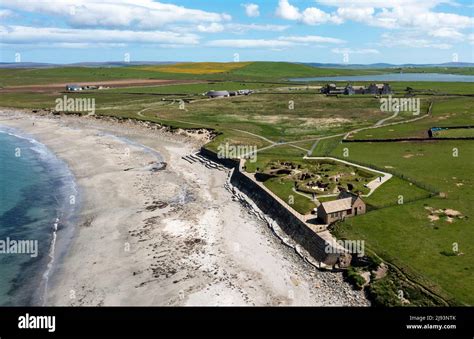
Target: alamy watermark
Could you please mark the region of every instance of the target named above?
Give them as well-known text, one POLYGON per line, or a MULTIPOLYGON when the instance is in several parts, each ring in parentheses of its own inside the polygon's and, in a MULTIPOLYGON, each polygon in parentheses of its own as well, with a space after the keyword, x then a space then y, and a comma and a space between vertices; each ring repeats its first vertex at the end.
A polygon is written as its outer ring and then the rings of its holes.
POLYGON ((4 240, 0 238, 0 254, 29 254, 32 258, 36 258, 38 255, 38 240, 17 240, 11 239, 8 237, 4 240))
POLYGON ((27 312, 25 315, 18 318, 18 329, 46 329, 49 333, 55 332, 56 326, 56 316, 45 316, 31 315, 27 312))
POLYGON ((217 149, 218 151, 217 155, 219 159, 249 159, 249 161, 253 163, 257 161, 257 150, 258 150, 256 145, 231 145, 228 143, 220 144, 217 149))
POLYGON ((395 113, 404 112, 413 112, 413 115, 420 115, 420 98, 393 98, 390 94, 387 98, 381 98, 380 101, 381 105, 380 107, 381 111, 386 112, 391 112, 395 113))
POLYGON ((333 244, 327 243, 325 248, 325 252, 329 254, 330 253, 338 254, 347 253, 357 254, 363 256, 364 256, 365 252, 365 240, 337 240, 336 243, 340 246, 334 246, 333 244))
POLYGON ((59 112, 86 112, 90 115, 95 115, 95 98, 68 98, 66 94, 61 98, 57 98, 55 101, 56 105, 55 110, 59 112))

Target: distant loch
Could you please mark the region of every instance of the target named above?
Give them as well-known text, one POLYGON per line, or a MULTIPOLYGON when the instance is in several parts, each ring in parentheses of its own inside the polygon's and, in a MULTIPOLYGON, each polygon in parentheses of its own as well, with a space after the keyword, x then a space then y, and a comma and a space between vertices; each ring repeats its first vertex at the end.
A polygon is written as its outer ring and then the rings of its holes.
POLYGON ((370 75, 350 76, 341 76, 319 77, 297 78, 291 78, 290 81, 300 82, 319 81, 331 81, 335 82, 339 81, 352 82, 360 81, 391 82, 397 81, 406 82, 414 82, 418 81, 427 82, 474 82, 474 76, 470 75, 444 74, 442 73, 389 73, 385 74, 370 75))

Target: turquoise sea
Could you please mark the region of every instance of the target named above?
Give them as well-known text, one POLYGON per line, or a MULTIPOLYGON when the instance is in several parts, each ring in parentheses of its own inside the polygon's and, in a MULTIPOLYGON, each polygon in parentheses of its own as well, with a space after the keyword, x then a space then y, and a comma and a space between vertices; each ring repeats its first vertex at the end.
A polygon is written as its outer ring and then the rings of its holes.
POLYGON ((74 231, 74 218, 80 201, 73 176, 66 164, 59 159, 44 145, 15 129, 0 126, 0 305, 43 305, 50 275, 54 273, 56 264, 64 253, 74 231), (25 248, 22 254, 19 246, 15 248, 12 244, 21 242, 32 246, 25 248), (37 245, 37 256, 33 250, 37 245))

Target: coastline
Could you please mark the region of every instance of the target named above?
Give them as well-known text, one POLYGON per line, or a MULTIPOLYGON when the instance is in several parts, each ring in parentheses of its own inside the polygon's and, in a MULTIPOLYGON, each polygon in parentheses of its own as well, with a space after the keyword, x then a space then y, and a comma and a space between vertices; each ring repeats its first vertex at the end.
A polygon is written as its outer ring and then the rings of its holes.
MULTIPOLYGON (((19 273, 10 286, 8 293, 11 297, 11 301, 4 301, 9 304, 17 302, 28 305, 43 305, 46 295, 49 278, 55 262, 65 251, 72 237, 74 230, 75 216, 79 207, 80 197, 72 174, 67 164, 56 156, 50 149, 27 133, 16 128, 0 125, 0 133, 8 135, 7 145, 13 140, 15 147, 15 152, 21 152, 19 157, 23 157, 26 149, 26 165, 36 167, 35 173, 39 176, 38 169, 44 173, 44 177, 41 186, 46 192, 38 189, 38 181, 33 182, 35 188, 33 193, 31 188, 22 193, 25 199, 31 199, 32 203, 21 209, 18 205, 14 207, 17 211, 16 216, 23 214, 23 222, 18 232, 32 240, 22 239, 28 241, 35 241, 38 245, 37 253, 30 260, 15 264, 19 269, 19 273), (30 210, 30 206, 34 209, 43 211, 40 217, 30 210), (23 287, 19 287, 19 282, 24 279, 29 280, 23 287), (39 228, 35 230, 27 220, 31 220, 39 228), (71 196, 75 200, 71 203, 71 196), (58 233, 60 234, 58 242, 58 233)), ((8 216, 5 225, 9 229, 8 216)))
POLYGON ((68 252, 56 265, 46 305, 87 306, 108 305, 112 306, 169 305, 309 305, 365 306, 369 304, 362 292, 355 291, 343 281, 341 273, 318 271, 280 242, 263 221, 250 213, 224 188, 228 173, 185 162, 181 157, 197 151, 206 138, 204 134, 199 141, 188 136, 147 129, 137 124, 125 122, 120 123, 70 116, 43 116, 11 112, 6 115, 0 114, 0 124, 18 128, 34 136, 68 164, 75 176, 83 197, 76 232, 68 252), (165 162, 167 166, 159 167, 154 165, 165 162), (151 151, 157 151, 161 158, 151 151))

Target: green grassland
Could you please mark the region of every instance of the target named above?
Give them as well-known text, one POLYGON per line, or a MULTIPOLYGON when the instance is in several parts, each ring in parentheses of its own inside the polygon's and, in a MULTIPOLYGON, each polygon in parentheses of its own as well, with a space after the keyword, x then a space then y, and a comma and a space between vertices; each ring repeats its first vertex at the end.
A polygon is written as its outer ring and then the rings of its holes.
POLYGON ((304 215, 309 213, 317 206, 311 200, 293 191, 294 184, 290 181, 279 178, 272 178, 264 182, 264 185, 277 195, 281 199, 286 202, 294 209, 298 212, 304 215))
POLYGON ((350 191, 362 194, 367 194, 370 190, 364 186, 378 176, 376 173, 363 170, 359 168, 329 160, 307 160, 302 167, 303 170, 309 173, 319 175, 319 179, 302 180, 298 185, 298 189, 303 192, 316 194, 316 196, 330 193, 338 186, 342 187, 350 191), (313 189, 310 188, 311 184, 310 183, 318 180, 329 185, 326 193, 319 193, 313 189), (340 175, 341 177, 337 181, 331 180, 331 177, 340 175))
POLYGON ((384 72, 377 70, 363 70, 343 69, 321 68, 317 68, 306 65, 283 62, 255 62, 232 72, 234 76, 245 78, 261 78, 280 79, 306 77, 329 76, 358 75, 379 74, 384 72))
POLYGON ((434 133, 434 137, 445 138, 464 138, 468 137, 470 138, 474 138, 474 128, 463 128, 465 129, 459 128, 461 129, 447 129, 438 131, 434 133))
POLYGON ((340 137, 335 137, 324 139, 319 140, 314 148, 312 153, 308 155, 313 156, 327 156, 338 146, 342 139, 342 136, 338 136, 340 137))
POLYGON ((432 97, 428 99, 433 101, 432 115, 409 124, 402 124, 366 130, 353 134, 353 139, 377 139, 401 137, 428 137, 428 131, 431 127, 456 126, 474 125, 474 116, 472 113, 474 109, 474 100, 469 97, 432 97))
POLYGON ((384 115, 378 111, 379 102, 372 98, 361 99, 354 102, 347 98, 335 98, 318 95, 277 94, 279 95, 257 93, 248 97, 243 96, 220 99, 200 99, 186 104, 185 109, 180 109, 178 103, 161 107, 154 111, 148 111, 145 115, 167 120, 171 119, 204 124, 208 127, 226 129, 240 129, 266 137, 273 141, 292 141, 345 132, 360 126, 371 126, 384 115), (289 102, 294 102, 294 109, 289 108, 289 102))
POLYGON ((472 67, 403 67, 401 68, 396 68, 397 71, 401 71, 404 73, 442 73, 449 74, 470 75, 474 75, 474 68, 472 67))
POLYGON ((317 197, 321 195, 333 194, 336 187, 343 187, 351 191, 365 194, 370 191, 364 185, 378 177, 376 173, 367 171, 345 164, 330 160, 306 160, 301 159, 294 161, 269 161, 264 168, 259 168, 259 174, 265 175, 264 185, 268 187, 283 200, 288 201, 290 196, 295 199, 295 204, 291 206, 301 214, 308 214, 315 206, 312 200, 313 196, 317 197), (313 188, 318 184, 322 187, 324 187, 324 191, 313 188))
POLYGON ((217 82, 210 81, 205 83, 187 84, 166 85, 158 86, 153 86, 133 87, 109 89, 107 92, 117 94, 128 93, 158 95, 167 95, 182 94, 195 99, 199 98, 203 94, 211 90, 223 90, 234 91, 236 90, 250 88, 254 90, 270 89, 279 87, 282 85, 275 83, 262 83, 254 82, 252 83, 227 81, 217 82))
MULTIPOLYGON (((243 96, 220 99, 208 99, 199 94, 193 95, 184 93, 184 95, 166 94, 166 92, 183 91, 183 85, 152 87, 143 92, 138 89, 127 89, 107 90, 84 93, 67 93, 68 98, 95 98, 96 114, 145 119, 170 125, 201 127, 217 129, 221 131, 242 130, 265 137, 275 142, 286 141, 300 141, 349 131, 359 127, 370 126, 382 118, 391 114, 379 112, 379 101, 371 97, 353 100, 348 97, 328 97, 314 93, 308 94, 280 94, 258 93, 248 96, 243 96), (294 105, 294 109, 288 108, 291 101, 294 105), (181 100, 186 101, 183 107, 181 100)), ((2 93, 0 97, 0 105, 4 107, 39 108, 54 108, 56 99, 61 97, 66 93, 2 93)), ((197 84, 185 86, 185 90, 190 91, 190 87, 199 91, 216 86, 197 84)), ((313 142, 308 142, 305 146, 309 148, 313 142)), ((223 142, 236 141, 224 138, 223 142)), ((241 87, 239 82, 235 87, 241 87)))
POLYGON ((269 162, 274 161, 291 161, 298 162, 308 153, 306 152, 292 147, 286 144, 280 145, 258 152, 257 161, 253 163, 250 162, 246 162, 246 172, 252 173, 263 170, 267 166, 269 162))
POLYGON ((108 68, 104 67, 93 68, 77 67, 54 67, 56 68, 32 69, 0 69, 0 87, 11 86, 47 84, 70 82, 105 81, 109 80, 132 79, 183 79, 188 77, 179 74, 165 75, 159 72, 148 71, 139 68, 127 67, 112 67, 108 68))
MULTIPOLYGON (((314 147, 311 156, 332 156, 378 168, 396 175, 365 199, 370 208, 368 214, 349 219, 337 226, 337 234, 342 237, 366 240, 366 245, 385 260, 397 265, 404 274, 454 304, 474 304, 474 223, 473 179, 474 165, 474 141, 445 141, 381 143, 341 143, 342 135, 352 130, 371 126, 392 113, 380 113, 380 100, 371 96, 354 96, 328 97, 321 95, 315 86, 323 84, 314 82, 307 85, 286 82, 287 78, 340 75, 380 74, 397 70, 359 70, 315 68, 300 64, 257 62, 229 66, 209 62, 201 71, 198 64, 173 65, 180 70, 171 72, 169 68, 144 66, 104 68, 90 68, 68 67, 44 69, 0 69, 0 87, 9 86, 71 82, 104 81, 118 79, 158 79, 201 80, 202 83, 133 87, 77 93, 67 93, 67 97, 96 99, 96 115, 102 115, 151 121, 174 127, 215 129, 219 135, 205 147, 214 150, 222 143, 257 146, 260 150, 256 162, 246 162, 246 171, 260 172, 272 161, 303 162, 302 158, 314 147), (200 95, 209 90, 236 90, 246 88, 256 90, 254 95, 211 100, 200 95), (460 212, 464 218, 449 218, 441 214, 438 220, 430 220, 429 209, 452 209, 460 212), (459 255, 448 255, 453 243, 459 243, 459 255), (436 192, 442 192, 442 197, 430 197, 436 192), (349 156, 344 158, 344 149, 349 150, 349 156), (317 141, 318 137, 335 136, 317 141), (291 101, 295 108, 288 108, 291 101), (459 156, 452 157, 456 150, 459 156), (404 203, 399 204, 401 195, 404 203)), ((429 102, 433 102, 432 115, 413 122, 364 130, 354 134, 354 139, 412 137, 427 136, 427 130, 432 127, 474 125, 474 83, 393 82, 392 87, 398 96, 407 94, 406 88, 410 87, 415 98, 421 98, 423 115, 429 102)), ((13 93, 0 93, 0 106, 30 109, 54 109, 56 99, 66 94, 58 92, 17 92, 13 93)), ((263 183, 287 202, 290 195, 294 198, 294 209, 304 214, 316 207, 310 199, 293 191, 294 182, 277 177, 263 183)), ((402 114, 392 121, 401 121, 413 118, 408 114, 402 114)), ((471 74, 472 69, 448 70, 459 74, 471 74)), ((376 286, 389 286, 392 275, 376 286)), ((443 73, 443 69, 422 70, 443 73)))
MULTIPOLYGON (((170 79, 235 80, 282 80, 290 77, 313 76, 352 75, 377 74, 381 71, 352 70, 316 68, 300 64, 268 62, 252 62, 250 63, 240 63, 242 67, 227 67, 220 65, 222 72, 196 72, 202 67, 208 67, 208 63, 182 64, 173 68, 182 68, 177 72, 171 72, 168 66, 139 66, 117 67, 57 67, 36 69, 32 68, 18 69, 0 69, 0 87, 10 86, 43 84, 69 82, 78 82, 127 79, 170 79)), ((237 63, 228 63, 233 66, 237 63)))
MULTIPOLYGON (((446 198, 438 197, 379 209, 362 216, 343 223, 341 234, 354 239, 365 239, 373 250, 384 258, 404 268, 410 274, 419 275, 429 281, 429 287, 456 303, 473 305, 474 301, 473 295, 474 277, 474 247, 472 241, 474 234, 474 226, 472 217, 474 212, 474 202, 471 193, 473 187, 474 149, 471 141, 441 141, 434 142, 344 144, 339 146, 332 154, 340 155, 344 146, 349 149, 349 160, 362 161, 369 161, 373 164, 380 167, 388 166, 412 179, 437 188, 446 198), (453 209, 459 211, 465 218, 448 223, 444 220, 430 221, 426 206, 438 209, 453 209), (450 249, 455 242, 459 244, 462 255, 447 256, 441 253, 450 249), (458 150, 458 157, 453 156, 453 150, 458 150)), ((404 188, 388 184, 375 194, 380 196, 386 191, 392 191, 392 199, 401 194, 406 201, 414 192, 405 193, 404 188)))
POLYGON ((397 205, 401 203, 405 203, 430 197, 430 192, 396 176, 395 176, 381 186, 370 196, 364 199, 367 205, 376 209, 397 205))
MULTIPOLYGON (((291 78, 327 76, 364 75, 400 72, 396 68, 380 69, 317 68, 302 64, 282 62, 245 62, 239 63, 185 63, 176 65, 154 66, 102 67, 66 67, 11 69, 0 69, 0 87, 20 85, 31 85, 70 82, 79 82, 127 79, 179 79, 237 81, 241 80, 254 81, 279 81, 291 78)), ((403 69, 404 72, 417 72, 463 74, 470 75, 474 74, 474 68, 448 68, 439 67, 435 68, 411 68, 403 69)), ((435 90, 447 90, 441 83, 428 83, 432 85, 422 89, 435 90)), ((409 83, 400 83, 400 88, 404 89, 408 86, 417 89, 409 83)), ((451 86, 457 86, 454 82, 451 86)))

